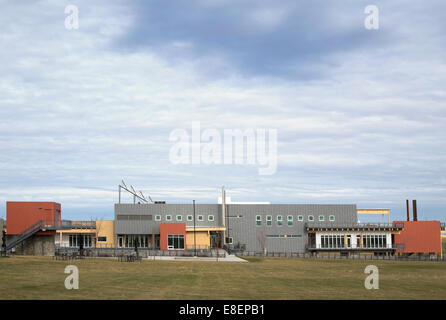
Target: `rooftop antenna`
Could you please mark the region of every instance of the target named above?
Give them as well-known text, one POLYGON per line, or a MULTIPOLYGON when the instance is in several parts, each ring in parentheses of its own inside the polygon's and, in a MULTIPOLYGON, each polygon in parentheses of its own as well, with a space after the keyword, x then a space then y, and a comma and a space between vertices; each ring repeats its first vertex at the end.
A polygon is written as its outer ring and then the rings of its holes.
MULTIPOLYGON (((131 184, 130 189, 126 186, 125 182, 122 180, 121 185, 120 183, 118 187, 119 189, 119 205, 121 202, 121 189, 123 189, 133 195, 134 203, 136 203, 136 198, 137 198, 146 203, 150 203, 149 202, 145 197, 141 191, 139 191, 139 195, 136 191, 131 184)), ((153 201, 149 195, 150 202, 154 203, 153 202, 153 201)))

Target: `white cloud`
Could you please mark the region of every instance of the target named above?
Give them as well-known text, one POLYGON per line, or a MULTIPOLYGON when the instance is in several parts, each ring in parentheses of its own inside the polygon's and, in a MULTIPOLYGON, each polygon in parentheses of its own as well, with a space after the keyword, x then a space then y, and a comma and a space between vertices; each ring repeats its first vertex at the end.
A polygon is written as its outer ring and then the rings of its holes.
MULTIPOLYGON (((342 201, 396 205, 409 194, 429 203, 445 204, 446 168, 446 110, 445 103, 446 63, 437 53, 442 49, 430 39, 426 60, 412 54, 419 43, 383 47, 372 52, 351 50, 337 54, 335 64, 325 78, 299 82, 270 76, 245 77, 232 70, 227 77, 212 77, 213 71, 232 64, 219 55, 173 62, 150 48, 128 51, 111 47, 114 38, 124 34, 132 24, 133 13, 119 6, 79 4, 81 22, 79 31, 69 31, 64 28, 63 6, 57 2, 16 7, 6 6, 0 21, 2 27, 0 61, 0 148, 7 151, 0 154, 0 199, 4 201, 13 199, 54 200, 69 208, 109 206, 116 201, 115 185, 124 177, 150 193, 155 198, 184 201, 194 198, 215 202, 221 185, 227 185, 240 201, 342 201), (192 121, 200 121, 203 128, 225 129, 264 128, 278 129, 279 147, 279 169, 277 174, 267 178, 258 176, 256 168, 239 166, 174 166, 168 162, 170 144, 168 140, 170 131, 176 128, 190 129, 192 121)), ((269 28, 277 27, 287 15, 278 9, 254 13, 255 20, 269 28)), ((179 39, 171 44, 182 49, 193 47, 190 41, 179 39)))

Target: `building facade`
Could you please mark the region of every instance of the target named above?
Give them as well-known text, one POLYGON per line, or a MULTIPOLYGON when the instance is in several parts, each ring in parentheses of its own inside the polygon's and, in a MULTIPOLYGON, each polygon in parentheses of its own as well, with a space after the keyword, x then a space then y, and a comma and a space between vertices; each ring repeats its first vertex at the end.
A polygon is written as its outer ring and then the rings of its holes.
POLYGON ((260 252, 283 252, 298 253, 332 251, 353 252, 365 251, 372 252, 389 253, 394 252, 393 235, 401 230, 402 225, 386 224, 378 224, 360 225, 358 221, 356 205, 284 204, 225 204, 225 210, 222 204, 177 204, 152 203, 148 204, 115 204, 115 240, 118 247, 123 248, 135 247, 135 241, 140 248, 178 250, 199 248, 204 249, 225 247, 229 249, 260 252))

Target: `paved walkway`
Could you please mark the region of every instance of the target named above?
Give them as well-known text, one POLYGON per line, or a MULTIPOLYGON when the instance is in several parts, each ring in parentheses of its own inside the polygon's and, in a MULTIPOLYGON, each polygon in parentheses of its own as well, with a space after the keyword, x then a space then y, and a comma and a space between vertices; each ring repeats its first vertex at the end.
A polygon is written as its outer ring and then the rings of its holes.
POLYGON ((226 262, 248 262, 248 261, 235 256, 236 255, 228 255, 225 257, 219 257, 218 259, 215 257, 184 257, 176 256, 178 257, 170 256, 153 256, 146 258, 142 259, 145 260, 167 260, 174 261, 172 260, 183 261, 197 261, 226 262))

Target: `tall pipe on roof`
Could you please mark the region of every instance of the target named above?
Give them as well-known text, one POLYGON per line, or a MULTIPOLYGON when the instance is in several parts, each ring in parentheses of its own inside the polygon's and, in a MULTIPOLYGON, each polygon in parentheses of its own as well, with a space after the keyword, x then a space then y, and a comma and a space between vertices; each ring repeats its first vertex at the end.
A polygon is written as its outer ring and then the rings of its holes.
POLYGON ((410 221, 410 211, 409 204, 409 200, 406 200, 407 217, 407 221, 410 221))
POLYGON ((226 198, 224 186, 222 186, 222 224, 224 228, 223 233, 223 245, 227 244, 226 243, 226 198))
POLYGON ((413 221, 417 221, 417 205, 416 200, 413 200, 413 221))

